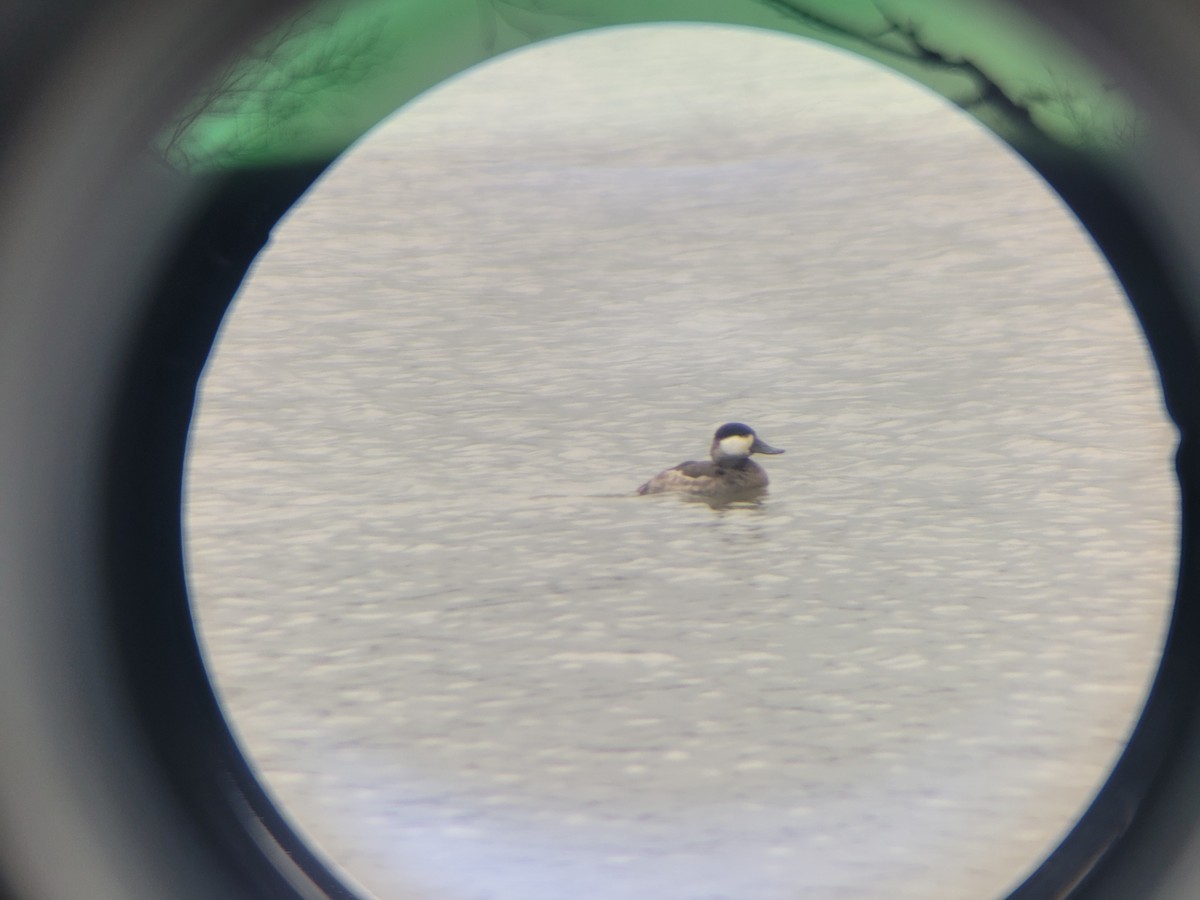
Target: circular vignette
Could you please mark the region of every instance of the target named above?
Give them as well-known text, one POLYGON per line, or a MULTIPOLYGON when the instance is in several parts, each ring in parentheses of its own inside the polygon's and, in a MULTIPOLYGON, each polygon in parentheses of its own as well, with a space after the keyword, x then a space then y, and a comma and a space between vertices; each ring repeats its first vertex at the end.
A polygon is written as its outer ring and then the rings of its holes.
MULTIPOLYGON (((0 756, 0 851, 4 884, 16 896, 348 896, 335 874, 307 852, 263 794, 229 735, 202 669, 186 604, 179 530, 180 476, 193 390, 226 305, 272 226, 325 164, 244 172, 210 182, 202 196, 180 186, 138 156, 155 123, 230 47, 290 7, 273 1, 242 4, 237 14, 214 2, 177 0, 129 6, 75 3, 47 18, 30 2, 10 14, 24 43, 5 47, 6 128, 0 165, 0 410, 6 426, 0 439, 0 589, 4 597, 0 650, 5 740, 0 756)), ((1013 896, 1186 896, 1200 891, 1200 807, 1200 737, 1196 706, 1200 662, 1191 650, 1200 634, 1195 521, 1198 478, 1195 436, 1200 417, 1195 263, 1179 248, 1196 245, 1200 93, 1193 48, 1200 40, 1195 20, 1166 1, 1142 7, 1133 29, 1116 0, 1089 7, 1086 20, 1062 0, 1034 11, 1128 77, 1138 96, 1162 118, 1160 141, 1125 181, 1069 158, 1038 160, 1038 167, 1091 231, 1129 292, 1160 368, 1167 405, 1182 434, 1178 461, 1183 519, 1178 597, 1163 663, 1137 731, 1111 779, 1068 839, 1013 896)))

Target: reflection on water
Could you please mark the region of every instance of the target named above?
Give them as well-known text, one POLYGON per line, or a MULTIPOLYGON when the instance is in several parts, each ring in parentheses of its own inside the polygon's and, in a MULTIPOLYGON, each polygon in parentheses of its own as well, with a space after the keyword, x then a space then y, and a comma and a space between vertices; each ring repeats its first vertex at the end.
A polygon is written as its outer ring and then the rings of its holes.
POLYGON ((288 811, 356 878, 384 897, 880 897, 971 897, 998 893, 1038 859, 1085 804, 1122 744, 1153 670, 1172 588, 1176 498, 1169 462, 1173 444, 1144 345, 1120 293, 1083 234, 1021 164, 940 103, 858 63, 784 39, 679 29, 590 36, 509 60, 398 117, 355 152, 284 226, 235 308, 206 379, 191 446, 187 522, 195 614, 217 686, 249 752, 288 811), (760 503, 719 508, 633 492, 650 473, 702 451, 715 426, 747 420, 789 453, 769 460, 771 491, 760 503), (591 72, 612 96, 576 110, 574 82, 547 71, 591 72))

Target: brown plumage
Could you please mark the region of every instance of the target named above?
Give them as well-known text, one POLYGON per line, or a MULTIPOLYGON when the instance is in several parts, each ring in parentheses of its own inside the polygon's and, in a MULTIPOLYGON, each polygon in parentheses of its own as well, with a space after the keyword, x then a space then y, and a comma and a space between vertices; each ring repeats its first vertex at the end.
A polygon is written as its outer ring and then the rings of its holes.
POLYGON ((770 481, 764 469, 749 458, 752 453, 779 454, 784 452, 768 445, 759 439, 752 429, 740 423, 726 423, 715 432, 711 448, 712 461, 688 461, 659 473, 637 489, 639 495, 666 492, 677 492, 718 500, 750 499, 764 493, 770 481))

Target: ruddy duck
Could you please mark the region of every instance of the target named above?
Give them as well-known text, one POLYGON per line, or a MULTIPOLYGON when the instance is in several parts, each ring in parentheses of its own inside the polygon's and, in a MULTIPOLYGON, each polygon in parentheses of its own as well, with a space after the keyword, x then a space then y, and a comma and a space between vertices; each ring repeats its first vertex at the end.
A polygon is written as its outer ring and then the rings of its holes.
POLYGON ((740 423, 726 423, 715 432, 711 448, 712 461, 688 461, 659 473, 637 489, 640 495, 664 492, 681 492, 701 498, 720 501, 752 499, 763 494, 768 485, 768 475, 758 464, 750 459, 751 453, 780 454, 784 451, 770 446, 757 437, 752 428, 740 423))

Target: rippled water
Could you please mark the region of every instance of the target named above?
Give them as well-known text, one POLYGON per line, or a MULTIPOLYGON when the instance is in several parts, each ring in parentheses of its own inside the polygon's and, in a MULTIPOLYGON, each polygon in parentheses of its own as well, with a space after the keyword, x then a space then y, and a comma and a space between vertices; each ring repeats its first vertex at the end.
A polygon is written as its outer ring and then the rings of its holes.
POLYGON ((1086 237, 1032 174, 972 124, 892 77, 787 39, 695 29, 580 38, 459 82, 380 129, 284 225, 237 303, 209 369, 192 438, 187 505, 189 566, 199 630, 226 708, 267 783, 301 825, 361 883, 384 897, 972 898, 1000 892, 1040 858, 1081 810, 1119 750, 1153 672, 1172 589, 1177 502, 1170 461, 1173 443, 1148 355, 1124 299, 1086 237), (657 470, 706 453, 713 428, 744 420, 787 455, 762 458, 773 485, 762 504, 725 510, 632 491, 657 470), (732 55, 718 83, 710 77, 717 51, 732 55))

